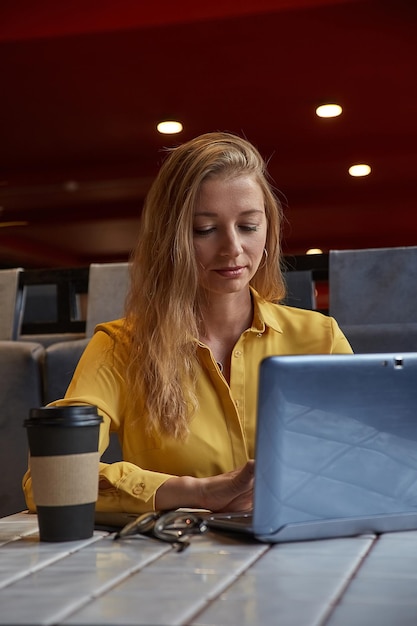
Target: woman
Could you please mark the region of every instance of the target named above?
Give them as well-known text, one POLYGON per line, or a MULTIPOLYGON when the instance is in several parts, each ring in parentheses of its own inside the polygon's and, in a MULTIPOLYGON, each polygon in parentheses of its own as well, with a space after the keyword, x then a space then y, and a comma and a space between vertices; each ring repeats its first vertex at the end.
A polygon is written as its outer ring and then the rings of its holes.
MULTIPOLYGON (((96 405, 105 420, 100 433, 100 452, 106 450, 111 430, 119 433, 124 461, 100 466, 98 510, 139 512, 186 507, 236 511, 252 508, 258 366, 264 357, 278 354, 333 353, 352 352, 336 321, 319 313, 279 305, 286 292, 280 268, 280 240, 281 208, 267 181, 264 162, 256 149, 247 141, 228 133, 211 133, 196 138, 171 151, 148 194, 143 211, 139 240, 132 262, 131 287, 124 320, 99 325, 78 366, 64 399, 54 404, 67 405, 79 403, 96 405)), ((29 471, 23 480, 28 507, 34 509, 29 471)))

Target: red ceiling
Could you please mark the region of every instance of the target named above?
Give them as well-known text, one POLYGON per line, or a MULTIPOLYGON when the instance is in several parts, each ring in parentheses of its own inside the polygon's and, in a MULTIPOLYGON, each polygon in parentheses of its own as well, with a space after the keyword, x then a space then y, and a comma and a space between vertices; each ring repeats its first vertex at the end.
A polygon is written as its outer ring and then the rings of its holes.
POLYGON ((307 0, 225 0, 204 5, 190 1, 74 0, 70 2, 16 0, 0 7, 1 145, 0 166, 0 266, 86 265, 90 262, 125 259, 134 244, 142 200, 161 162, 164 146, 175 144, 207 131, 220 129, 241 133, 254 142, 269 161, 269 169, 284 201, 286 219, 284 252, 297 255, 313 245, 325 249, 417 245, 417 79, 417 6, 414 0, 331 1, 307 0), (184 122, 184 133, 170 138, 159 136, 154 126, 163 116, 177 116, 184 122), (314 107, 324 100, 336 100, 345 107, 341 118, 320 121, 314 114, 314 107), (346 174, 350 164, 363 161, 371 163, 373 173, 365 179, 353 179, 346 174))
POLYGON ((137 28, 192 22, 274 12, 280 10, 295 10, 357 1, 355 0, 246 0, 241 2, 234 0, 223 0, 206 3, 197 3, 193 0, 160 0, 149 3, 138 0, 72 0, 68 2, 56 2, 52 0, 15 0, 2 8, 2 22, 0 26, 0 40, 12 40, 107 32, 137 28))

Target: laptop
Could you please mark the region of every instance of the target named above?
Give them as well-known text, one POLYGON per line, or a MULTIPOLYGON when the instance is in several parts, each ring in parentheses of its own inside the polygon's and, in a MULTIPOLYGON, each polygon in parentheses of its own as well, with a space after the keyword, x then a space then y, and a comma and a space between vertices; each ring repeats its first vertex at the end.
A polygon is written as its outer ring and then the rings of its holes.
POLYGON ((217 513, 208 515, 209 528, 248 533, 258 540, 273 543, 417 529, 417 352, 401 354, 369 354, 276 356, 265 358, 260 367, 255 464, 254 508, 251 515, 217 513))

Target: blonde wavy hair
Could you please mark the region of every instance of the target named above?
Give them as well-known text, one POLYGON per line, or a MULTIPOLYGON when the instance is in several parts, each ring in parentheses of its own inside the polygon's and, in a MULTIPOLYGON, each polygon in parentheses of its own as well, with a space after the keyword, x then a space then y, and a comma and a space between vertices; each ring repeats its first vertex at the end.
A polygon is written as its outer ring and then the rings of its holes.
POLYGON ((259 267, 251 283, 264 300, 280 301, 286 293, 281 268, 280 237, 282 208, 267 179, 266 166, 259 152, 247 141, 233 134, 217 132, 202 135, 171 150, 148 193, 143 209, 137 246, 132 256, 131 269, 131 287, 127 298, 125 327, 129 338, 129 360, 127 368, 127 380, 132 401, 137 402, 145 396, 148 426, 160 434, 182 439, 187 437, 189 419, 198 405, 194 390, 198 366, 197 341, 201 322, 197 297, 198 285, 198 273, 193 246, 193 217, 201 186, 208 177, 233 177, 243 175, 253 176, 262 189, 267 222, 266 259, 259 267))

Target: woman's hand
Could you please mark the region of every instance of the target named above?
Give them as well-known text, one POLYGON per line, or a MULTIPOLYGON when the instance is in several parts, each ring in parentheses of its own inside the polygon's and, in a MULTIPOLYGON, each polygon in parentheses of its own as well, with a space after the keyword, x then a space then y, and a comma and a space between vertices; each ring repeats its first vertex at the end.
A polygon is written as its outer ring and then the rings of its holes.
POLYGON ((164 510, 185 507, 206 509, 217 512, 226 511, 250 511, 253 507, 254 461, 250 460, 242 467, 223 474, 204 478, 182 477, 174 477, 165 482, 157 491, 155 501, 156 509, 164 510))
POLYGON ((203 508, 218 512, 223 511, 250 511, 253 507, 254 460, 250 460, 243 467, 226 473, 211 477, 200 479, 201 497, 201 508, 203 508))

